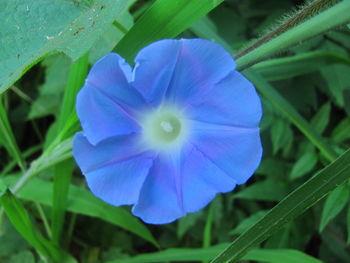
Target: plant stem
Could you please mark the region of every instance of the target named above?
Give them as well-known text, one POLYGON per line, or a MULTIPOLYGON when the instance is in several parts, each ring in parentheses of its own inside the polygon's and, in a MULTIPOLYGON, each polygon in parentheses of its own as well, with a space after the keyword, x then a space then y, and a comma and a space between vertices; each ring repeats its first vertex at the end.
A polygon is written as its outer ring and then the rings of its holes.
POLYGON ((261 61, 267 57, 277 53, 284 49, 317 35, 336 27, 350 22, 350 1, 342 1, 319 14, 311 18, 304 23, 302 23, 290 29, 253 50, 236 60, 237 66, 237 70, 242 70, 261 61))
POLYGON ((306 5, 306 6, 287 19, 287 20, 270 31, 266 34, 262 36, 248 46, 243 49, 236 54, 235 59, 237 59, 243 56, 265 43, 285 32, 291 28, 292 28, 303 22, 307 19, 313 16, 318 13, 326 7, 332 5, 337 1, 323 0, 315 0, 306 5))

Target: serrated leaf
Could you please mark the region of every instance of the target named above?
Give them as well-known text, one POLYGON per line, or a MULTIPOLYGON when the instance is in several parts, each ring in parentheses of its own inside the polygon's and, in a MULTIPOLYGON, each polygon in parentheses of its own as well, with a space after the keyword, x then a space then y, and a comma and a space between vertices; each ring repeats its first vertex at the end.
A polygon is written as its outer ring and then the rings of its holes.
POLYGON ((323 209, 321 216, 321 220, 319 228, 319 231, 322 232, 332 219, 336 217, 345 206, 348 202, 350 195, 350 188, 347 184, 343 184, 331 192, 327 198, 325 203, 323 209))
POLYGON ((0 13, 0 22, 1 26, 0 33, 0 57, 2 73, 0 76, 0 94, 4 91, 18 79, 23 73, 44 56, 51 52, 59 51, 63 52, 75 60, 87 52, 106 29, 115 19, 115 18, 126 10, 129 2, 122 0, 97 0, 63 1, 39 0, 34 1, 28 0, 9 0, 1 2, 0 13))

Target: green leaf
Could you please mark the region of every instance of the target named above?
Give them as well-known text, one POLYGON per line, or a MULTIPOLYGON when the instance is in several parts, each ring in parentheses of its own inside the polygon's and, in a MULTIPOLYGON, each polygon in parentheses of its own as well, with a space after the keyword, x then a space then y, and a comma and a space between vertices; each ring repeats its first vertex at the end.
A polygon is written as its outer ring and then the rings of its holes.
POLYGON ((38 87, 39 91, 39 96, 36 98, 31 106, 29 114, 27 119, 33 119, 42 117, 51 114, 57 116, 60 109, 60 106, 64 89, 66 85, 70 64, 71 66, 71 61, 68 57, 63 54, 54 54, 56 55, 49 56, 44 59, 41 64, 45 67, 45 82, 38 87))
POLYGON ((347 243, 349 246, 350 242, 350 206, 348 206, 347 215, 347 220, 346 218, 347 224, 346 222, 347 226, 347 243))
MULTIPOLYGON (((102 201, 94 196, 88 191, 73 185, 70 185, 66 209, 71 212, 96 217, 127 230, 143 238, 156 246, 158 246, 157 242, 146 227, 142 223, 123 208, 112 206, 102 201)), ((28 181, 18 193, 18 197, 26 200, 33 201, 49 206, 52 206, 52 200, 53 196, 52 191, 53 184, 37 178, 33 178, 32 180, 28 181)), ((4 180, 8 185, 12 185, 16 180, 15 176, 9 176, 4 178, 4 180)))
POLYGON ((338 144, 343 142, 349 139, 350 137, 350 118, 344 118, 344 119, 340 121, 340 122, 333 130, 331 134, 331 138, 334 142, 338 144))
POLYGON ((21 187, 38 174, 46 169, 55 165, 72 157, 72 151, 71 153, 72 145, 72 138, 64 140, 60 143, 52 145, 52 147, 45 151, 39 158, 32 162, 30 167, 22 176, 14 186, 13 190, 15 194, 21 187))
POLYGON ((206 16, 192 24, 191 29, 198 37, 202 38, 206 38, 208 39, 216 42, 223 46, 231 55, 234 52, 232 48, 225 40, 220 37, 216 31, 216 29, 214 23, 210 20, 208 16, 206 16))
POLYGON ((286 184, 276 180, 270 179, 268 179, 261 182, 257 182, 245 188, 240 190, 236 193, 234 193, 233 197, 235 198, 251 200, 275 201, 280 201, 288 192, 288 188, 287 190, 286 184), (275 189, 272 192, 271 189, 275 189))
POLYGON ((322 232, 332 219, 338 215, 348 202, 348 201, 350 197, 350 188, 347 184, 343 184, 330 193, 325 202, 321 216, 321 220, 319 228, 319 231, 322 232))
POLYGON ((329 122, 330 115, 331 109, 331 104, 328 102, 323 105, 312 119, 311 122, 311 124, 314 128, 316 130, 321 134, 323 133, 329 122))
POLYGON ((128 1, 120 0, 95 0, 67 1, 35 0, 37 1, 25 0, 10 0, 1 3, 0 20, 1 27, 0 32, 0 57, 2 73, 0 76, 0 94, 9 87, 26 71, 43 57, 48 54, 57 51, 63 52, 75 60, 80 57, 90 49, 94 43, 114 20, 128 8, 128 1))
POLYGON ((278 151, 280 149, 291 143, 291 142, 293 138, 293 133, 290 127, 290 124, 283 119, 279 118, 273 122, 271 129, 271 137, 273 148, 273 152, 275 155, 278 151))
POLYGON ((313 151, 309 152, 305 152, 301 157, 293 166, 290 176, 291 179, 296 179, 306 174, 312 170, 316 165, 318 160, 318 158, 317 154, 313 151))
POLYGON ((24 250, 10 257, 9 261, 6 263, 35 263, 35 258, 33 254, 28 250, 24 250))
POLYGON ((348 11, 350 7, 350 1, 343 1, 334 6, 302 23, 276 37, 236 60, 238 69, 242 69, 254 64, 266 58, 267 57, 277 53, 284 49, 289 47, 302 41, 317 35, 334 27, 350 22, 350 14, 348 11))
POLYGON ((255 213, 241 221, 238 226, 237 226, 232 230, 231 230, 229 234, 234 235, 241 234, 257 222, 264 216, 267 214, 267 211, 263 210, 256 213, 255 213))
POLYGON ((222 2, 224 0, 190 0, 179 0, 175 1, 171 0, 157 0, 135 24, 117 45, 114 50, 116 52, 126 59, 130 64, 134 57, 139 50, 154 41, 166 38, 173 38, 175 37, 189 27, 194 22, 205 15, 211 10, 222 2))
MULTIPOLYGON (((113 25, 108 26, 104 32, 89 51, 89 60, 90 64, 93 64, 99 59, 106 54, 112 51, 116 45, 133 25, 134 23, 134 19, 132 15, 128 12, 124 12, 119 16, 117 17, 116 21, 114 21, 113 25)), ((127 5, 130 6, 136 0, 128 0, 129 4, 127 5)))
POLYGON ((245 70, 243 73, 249 80, 253 82, 256 88, 281 112, 311 141, 321 152, 329 161, 333 161, 337 156, 333 149, 329 146, 315 129, 302 117, 288 101, 284 98, 267 82, 258 74, 250 70, 245 70))
MULTIPOLYGON (((107 262, 108 263, 148 263, 179 262, 206 261, 212 259, 226 244, 220 244, 215 246, 206 248, 173 248, 158 252, 138 255, 132 258, 123 258, 107 262)), ((271 263, 319 263, 323 262, 319 260, 299 251, 291 249, 256 249, 251 251, 244 256, 244 260, 250 260, 271 263)))
POLYGON ((52 232, 52 240, 55 245, 59 246, 61 238, 64 221, 65 214, 67 203, 69 189, 72 175, 74 167, 74 162, 71 160, 67 160, 56 166, 54 168, 53 197, 52 204, 52 219, 51 217, 52 224, 51 228, 52 232))
POLYGON ((56 262, 60 260, 61 256, 62 256, 60 252, 47 241, 38 231, 33 224, 27 212, 19 200, 15 198, 15 196, 11 194, 12 193, 8 191, 0 196, 0 201, 4 209, 6 214, 13 225, 17 230, 42 256, 51 258, 56 262))
POLYGON ((67 85, 65 89, 63 100, 58 120, 58 127, 60 131, 63 127, 68 120, 72 112, 75 112, 76 97, 79 90, 84 84, 88 69, 88 55, 86 54, 81 57, 74 63, 72 65, 69 72, 68 78, 67 85))
POLYGON ((331 95, 331 96, 336 104, 341 107, 344 107, 345 103, 344 92, 345 90, 350 88, 350 83, 349 85, 348 77, 350 73, 350 68, 349 66, 341 65, 331 65, 326 67, 321 70, 323 78, 325 79, 327 83, 327 87, 331 95))
POLYGON ((324 197, 327 194, 339 185, 343 183, 350 178, 350 149, 337 159, 291 193, 273 208, 259 221, 236 239, 219 255, 213 260, 213 263, 232 262, 237 262, 242 256, 246 254, 248 250, 262 242, 289 222, 293 220, 324 197))
POLYGON ((350 59, 342 54, 339 53, 321 50, 308 52, 302 54, 298 54, 294 56, 282 58, 277 58, 261 62, 253 66, 252 68, 261 74, 266 80, 273 81, 292 78, 301 75, 317 71, 326 66, 337 63, 341 63, 346 65, 350 65, 350 59))
POLYGON ((197 224, 200 219, 203 218, 203 213, 202 211, 198 211, 198 212, 189 214, 184 217, 183 217, 178 220, 177 235, 180 240, 185 234, 188 231, 197 224))
POLYGON ((25 164, 15 138, 8 119, 7 114, 2 102, 2 96, 0 96, 0 144, 3 144, 9 153, 14 159, 22 170, 25 170, 25 164))

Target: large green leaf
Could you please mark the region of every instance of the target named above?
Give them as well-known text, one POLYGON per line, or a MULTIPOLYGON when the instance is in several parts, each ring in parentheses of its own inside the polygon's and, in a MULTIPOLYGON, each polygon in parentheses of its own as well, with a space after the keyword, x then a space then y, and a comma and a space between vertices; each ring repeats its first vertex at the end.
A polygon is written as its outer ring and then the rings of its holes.
POLYGON ((23 73, 44 56, 49 53, 55 51, 61 51, 65 53, 75 60, 85 53, 90 49, 95 42, 112 22, 128 8, 129 1, 119 0, 83 0, 77 1, 31 0, 9 0, 0 2, 0 59, 1 63, 0 88, 0 94, 16 81, 23 73))
MULTIPOLYGON (((142 223, 123 208, 111 206, 92 195, 89 191, 73 185, 70 185, 66 209, 71 212, 96 217, 125 229, 143 238, 156 246, 158 246, 157 242, 147 228, 142 223)), ((37 178, 33 178, 25 184, 17 194, 18 197, 30 201, 34 201, 45 205, 52 206, 53 193, 52 192, 52 183, 37 178)), ((16 176, 9 176, 4 178, 5 183, 10 186, 17 180, 16 176)))

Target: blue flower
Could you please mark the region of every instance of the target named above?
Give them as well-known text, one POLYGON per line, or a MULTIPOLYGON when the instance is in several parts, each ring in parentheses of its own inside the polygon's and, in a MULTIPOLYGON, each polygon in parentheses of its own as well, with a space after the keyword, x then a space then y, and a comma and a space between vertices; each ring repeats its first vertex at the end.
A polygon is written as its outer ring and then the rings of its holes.
POLYGON ((132 213, 148 223, 158 224, 169 223, 189 213, 195 212, 206 206, 217 194, 232 191, 236 185, 245 183, 252 175, 260 163, 262 152, 258 126, 262 113, 260 100, 252 84, 241 74, 234 70, 235 63, 231 56, 219 45, 203 39, 183 39, 179 40, 161 40, 142 49, 135 58, 135 66, 133 70, 118 54, 111 53, 103 57, 92 67, 84 85, 77 97, 77 112, 84 132, 77 133, 74 139, 73 152, 75 159, 86 178, 89 188, 99 198, 115 206, 126 205, 133 205, 132 213))

